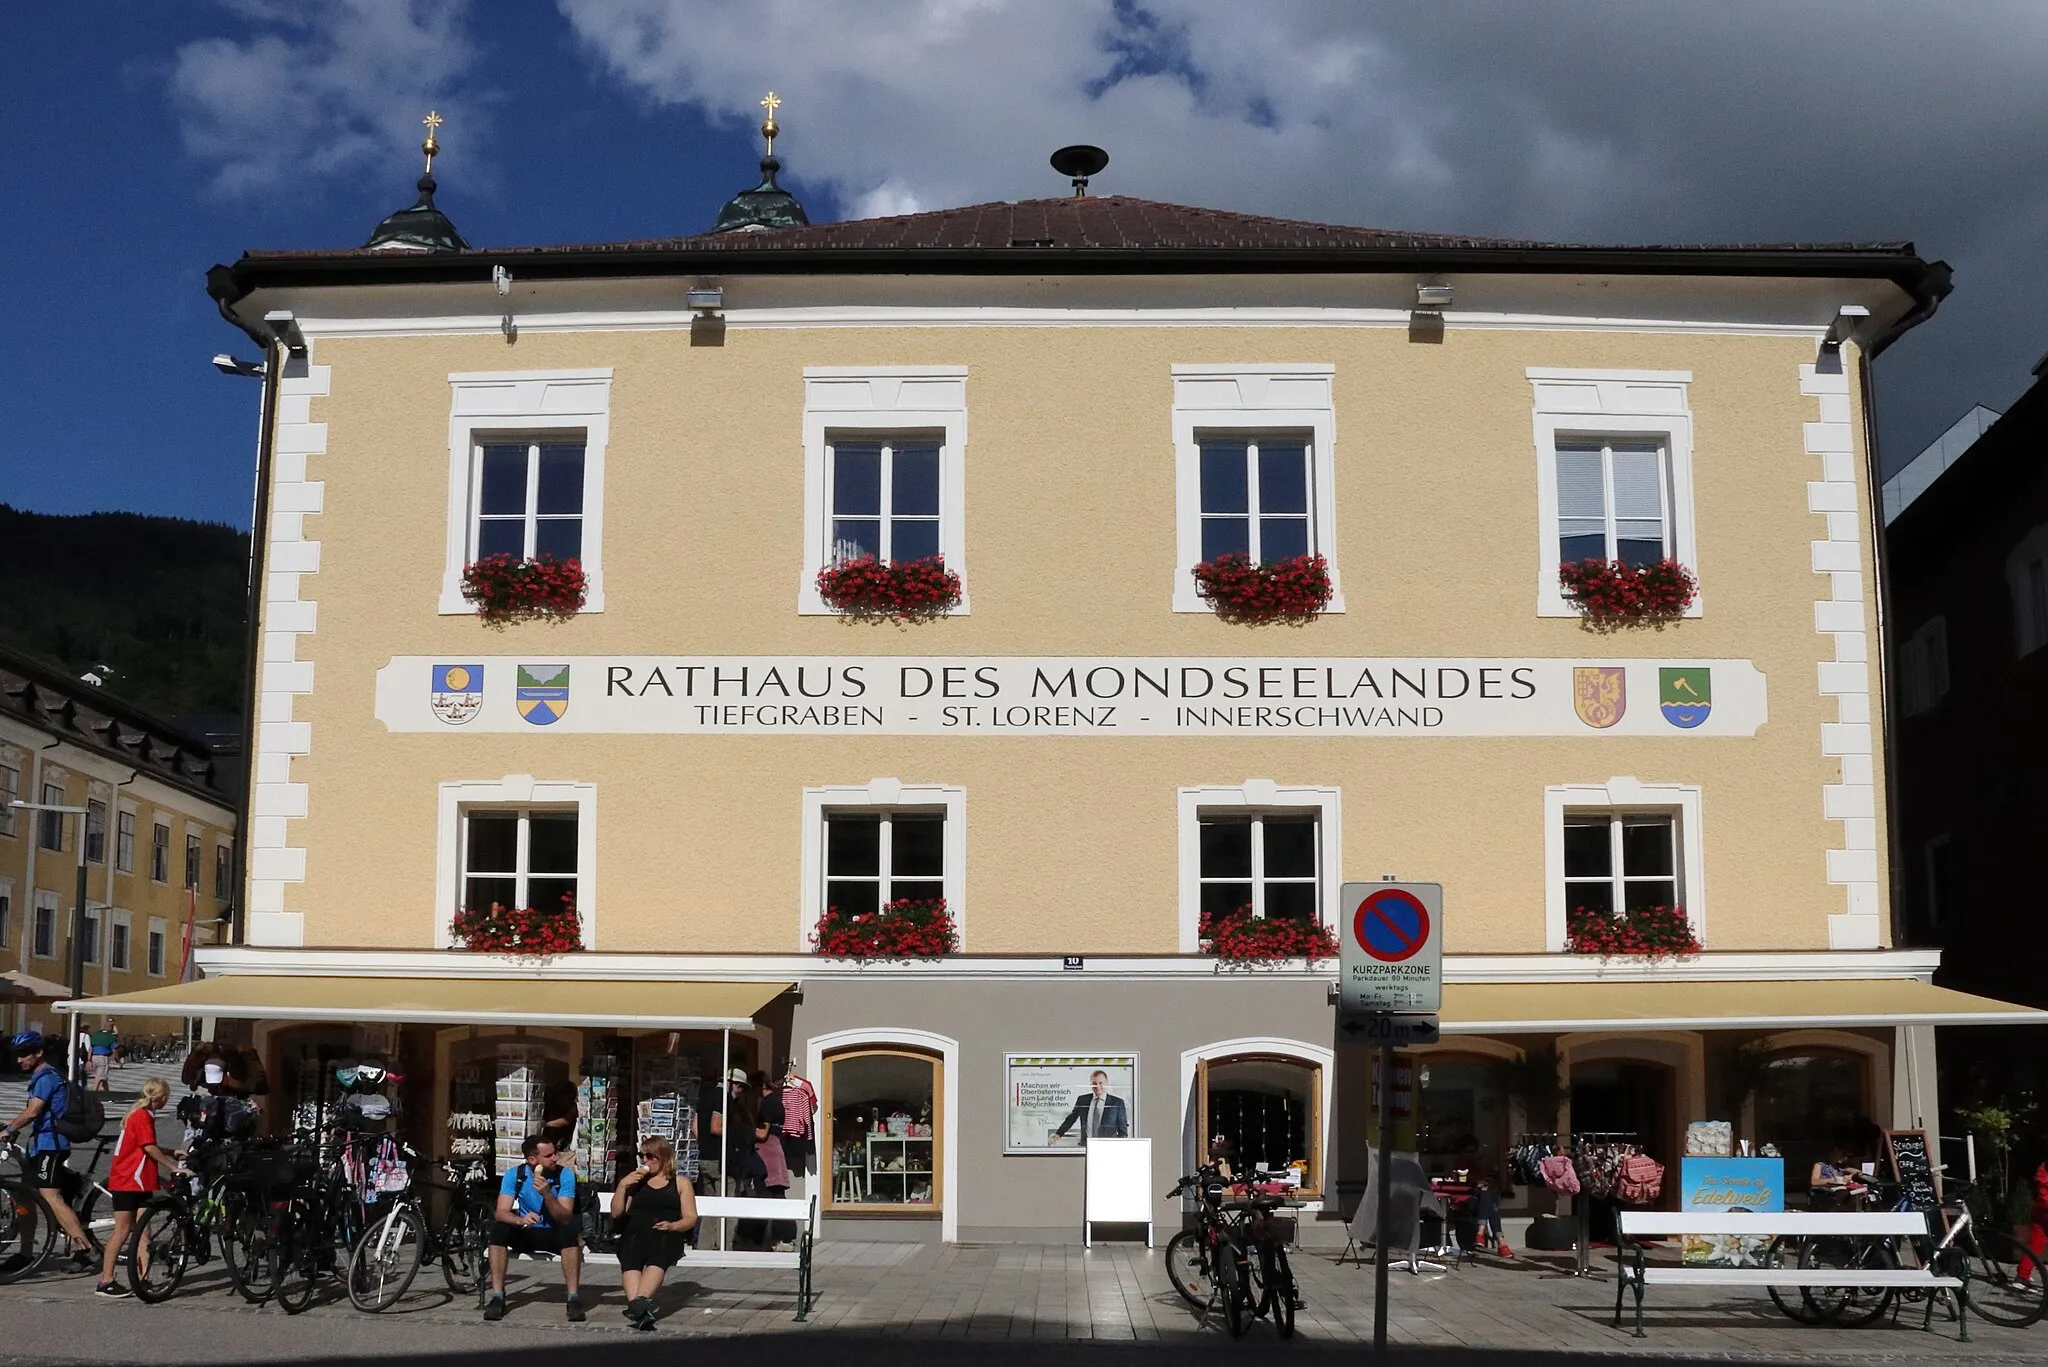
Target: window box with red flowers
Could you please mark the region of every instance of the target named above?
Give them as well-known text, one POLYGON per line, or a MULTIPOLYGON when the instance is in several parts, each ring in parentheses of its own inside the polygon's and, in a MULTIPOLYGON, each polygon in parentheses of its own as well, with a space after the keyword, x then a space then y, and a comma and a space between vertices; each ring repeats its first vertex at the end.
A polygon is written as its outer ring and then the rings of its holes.
POLYGON ((1333 591, 1327 560, 1321 554, 1311 554, 1268 563, 1254 563, 1247 555, 1232 552, 1198 564, 1192 570, 1198 596, 1225 622, 1248 625, 1276 623, 1298 625, 1312 621, 1328 607, 1333 591))
POLYGON ((959 950, 958 931, 943 899, 903 899, 894 900, 871 912, 844 912, 832 905, 820 919, 813 936, 819 955, 865 961, 882 960, 936 959, 959 950))
POLYGON ((450 924, 451 938, 464 950, 531 958, 544 958, 583 949, 580 920, 572 899, 565 898, 559 906, 535 908, 509 908, 497 903, 488 908, 465 908, 457 913, 450 924))
POLYGON ((485 625, 500 629, 512 623, 530 620, 565 621, 575 617, 585 604, 589 587, 580 559, 542 555, 529 559, 500 554, 487 556, 464 567, 461 593, 485 625))
POLYGON ((959 575, 945 566, 943 555, 908 561, 883 561, 869 555, 840 561, 819 571, 815 582, 818 593, 827 606, 848 617, 881 621, 910 622, 942 617, 961 602, 962 586, 959 575))
POLYGON ((1682 618, 1697 596, 1697 581, 1689 569, 1671 558, 1640 565, 1595 558, 1561 565, 1558 573, 1565 600, 1579 611, 1589 624, 1604 630, 1636 625, 1660 626, 1682 618))
POLYGON ((1245 966, 1301 959, 1311 962, 1335 957, 1339 950, 1331 930, 1319 924, 1287 918, 1254 916, 1249 904, 1230 914, 1203 913, 1198 926, 1198 936, 1203 951, 1228 965, 1245 966))
POLYGON ((1642 906, 1617 917, 1602 909, 1576 907, 1567 914, 1566 952, 1609 958, 1635 957, 1653 960, 1693 957, 1703 949, 1682 907, 1642 906))

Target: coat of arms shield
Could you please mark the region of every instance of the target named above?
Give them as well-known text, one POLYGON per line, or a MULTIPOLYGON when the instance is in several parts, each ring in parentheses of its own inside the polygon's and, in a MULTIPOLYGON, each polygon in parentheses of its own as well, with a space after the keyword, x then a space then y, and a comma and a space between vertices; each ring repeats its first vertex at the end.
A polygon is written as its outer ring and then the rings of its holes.
POLYGON ((1604 667, 1575 667, 1573 671, 1573 701, 1576 714, 1587 726, 1597 729, 1607 729, 1618 723, 1625 714, 1627 705, 1625 668, 1616 666, 1604 667))
POLYGON ((480 710, 484 699, 484 667, 477 664, 440 664, 433 667, 429 703, 430 708, 436 717, 449 725, 462 725, 473 719, 480 710))

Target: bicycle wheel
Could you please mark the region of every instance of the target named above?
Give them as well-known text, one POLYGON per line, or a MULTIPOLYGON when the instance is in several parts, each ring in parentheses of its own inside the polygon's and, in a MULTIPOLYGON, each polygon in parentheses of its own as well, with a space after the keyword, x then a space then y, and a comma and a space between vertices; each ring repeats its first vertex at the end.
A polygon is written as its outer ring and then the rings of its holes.
POLYGON ((288 1314, 298 1314, 310 1307, 319 1277, 321 1245, 325 1236, 323 1215, 317 1204, 296 1198, 286 1209, 274 1247, 276 1300, 288 1314))
POLYGON ((239 1203, 223 1223, 219 1237, 231 1285, 242 1298, 253 1304, 262 1304, 276 1294, 277 1261, 272 1255, 276 1240, 281 1207, 274 1208, 259 1197, 253 1197, 246 1203, 239 1203))
POLYGON ((1264 1312, 1270 1314, 1282 1339, 1291 1338, 1294 1334, 1297 1303, 1297 1290, 1285 1249, 1277 1244, 1269 1244, 1261 1247, 1262 1278, 1266 1289, 1266 1302, 1264 1312))
POLYGON ((176 1292, 191 1265, 193 1245, 197 1237, 183 1208, 174 1200, 160 1198, 149 1203, 138 1216, 127 1250, 129 1287, 137 1299, 147 1304, 160 1304, 176 1292))
POLYGON ((471 1207, 459 1206, 451 1211, 441 1237, 441 1262, 444 1278, 450 1290, 459 1295, 472 1294, 482 1283, 487 1250, 486 1230, 479 1211, 471 1207))
POLYGON ((1212 1302, 1216 1287, 1208 1256, 1203 1229, 1181 1231, 1173 1237, 1166 1248, 1166 1266, 1168 1275, 1177 1292, 1192 1306, 1199 1310, 1206 1310, 1212 1302))
MULTIPOLYGON (((1824 1322, 1825 1315, 1814 1302, 1810 1290, 1803 1288, 1781 1288, 1772 1286, 1767 1288, 1768 1295, 1777 1308, 1796 1323, 1812 1325, 1824 1322)), ((1804 1239, 1800 1236, 1780 1236, 1773 1239, 1762 1256, 1766 1267, 1799 1267, 1804 1239)))
POLYGON ((40 1197, 31 1188, 11 1183, 0 1183, 0 1284, 12 1283, 29 1275, 39 1267, 54 1233, 54 1222, 44 1218, 40 1197))
POLYGON ((1224 1312, 1225 1326, 1232 1338, 1240 1338, 1248 1331, 1253 1316, 1244 1269, 1233 1248, 1226 1246, 1217 1254, 1217 1285, 1224 1312))
POLYGON ((1992 1323, 2021 1329, 2038 1321, 2048 1309, 2048 1275, 2023 1243, 2013 1236, 1996 1230, 1973 1231, 1975 1246, 1962 1251, 1969 1278, 1967 1292, 1970 1309, 1992 1323))
POLYGON ((352 1250, 345 1277, 350 1299, 357 1309, 372 1313, 381 1312, 402 1297, 418 1273, 424 1245, 424 1230, 419 1212, 408 1204, 400 1204, 371 1226, 352 1250))
MULTIPOLYGON (((1861 1271, 1898 1269, 1898 1256, 1888 1241, 1834 1237, 1811 1239, 1801 1252, 1801 1268, 1820 1270, 1836 1269, 1861 1271)), ((1850 1285, 1812 1287, 1810 1293, 1813 1305, 1824 1321, 1848 1327, 1859 1327, 1876 1321, 1892 1304, 1896 1293, 1889 1289, 1850 1285)))

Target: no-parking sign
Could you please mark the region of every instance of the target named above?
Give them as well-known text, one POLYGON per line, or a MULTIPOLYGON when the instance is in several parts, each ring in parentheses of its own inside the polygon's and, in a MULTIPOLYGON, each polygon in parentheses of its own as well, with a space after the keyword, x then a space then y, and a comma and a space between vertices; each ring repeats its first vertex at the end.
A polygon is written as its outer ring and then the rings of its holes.
POLYGON ((1442 995, 1442 887, 1435 883, 1345 883, 1341 889, 1340 1011, 1346 1014, 1432 1014, 1440 1011, 1442 995))

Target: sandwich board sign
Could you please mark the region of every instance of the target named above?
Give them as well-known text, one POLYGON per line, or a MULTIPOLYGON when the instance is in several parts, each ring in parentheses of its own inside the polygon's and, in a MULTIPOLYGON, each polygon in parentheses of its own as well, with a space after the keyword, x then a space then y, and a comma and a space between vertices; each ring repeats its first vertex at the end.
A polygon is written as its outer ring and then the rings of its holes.
POLYGON ((1339 1012, 1344 1015, 1410 1014, 1431 1015, 1440 1011, 1442 996, 1442 887, 1438 883, 1348 882, 1341 886, 1339 1012))

